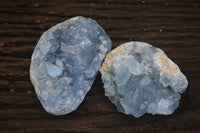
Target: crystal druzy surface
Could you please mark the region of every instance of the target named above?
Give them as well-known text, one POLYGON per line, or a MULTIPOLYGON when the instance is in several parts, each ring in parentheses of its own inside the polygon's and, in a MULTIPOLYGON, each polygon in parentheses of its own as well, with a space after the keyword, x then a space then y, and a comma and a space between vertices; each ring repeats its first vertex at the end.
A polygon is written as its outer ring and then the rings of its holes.
POLYGON ((100 26, 93 20, 89 18, 79 17, 75 17, 66 21, 55 26, 44 32, 39 41, 33 53, 31 61, 30 73, 30 77, 33 85, 35 89, 37 95, 45 110, 50 113, 56 115, 63 115, 68 113, 76 109, 83 100, 86 94, 90 89, 98 71, 101 65, 102 61, 106 54, 110 50, 111 46, 111 40, 100 26))
POLYGON ((186 77, 182 74, 177 65, 173 62, 165 55, 163 51, 150 45, 150 44, 139 42, 129 42, 124 44, 123 44, 110 52, 106 57, 104 62, 100 70, 102 74, 102 79, 104 84, 105 94, 117 107, 118 111, 127 114, 131 114, 136 117, 139 117, 146 113, 167 115, 173 113, 175 109, 179 106, 180 94, 184 92, 188 84, 186 77))

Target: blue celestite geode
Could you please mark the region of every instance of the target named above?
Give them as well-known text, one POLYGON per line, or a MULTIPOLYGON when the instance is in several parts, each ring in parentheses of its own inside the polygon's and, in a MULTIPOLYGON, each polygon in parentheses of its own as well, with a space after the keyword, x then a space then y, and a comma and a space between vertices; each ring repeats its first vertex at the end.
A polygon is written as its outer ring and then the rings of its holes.
POLYGON ((41 37, 33 53, 31 61, 30 73, 30 77, 33 85, 35 89, 37 95, 45 110, 50 113, 56 115, 63 115, 71 112, 77 108, 83 100, 86 94, 90 89, 103 60, 106 54, 110 51, 111 45, 111 41, 103 29, 93 20, 89 18, 81 17, 74 17, 51 28, 45 32, 41 37))
POLYGON ((180 94, 184 92, 188 84, 186 77, 182 74, 177 65, 173 62, 165 55, 163 51, 150 45, 146 43, 140 42, 129 42, 124 44, 123 44, 110 52, 106 57, 104 62, 100 70, 102 75, 102 79, 104 84, 105 94, 117 107, 118 111, 127 114, 131 114, 136 117, 139 117, 146 113, 167 115, 173 113, 175 109, 179 106, 180 94))

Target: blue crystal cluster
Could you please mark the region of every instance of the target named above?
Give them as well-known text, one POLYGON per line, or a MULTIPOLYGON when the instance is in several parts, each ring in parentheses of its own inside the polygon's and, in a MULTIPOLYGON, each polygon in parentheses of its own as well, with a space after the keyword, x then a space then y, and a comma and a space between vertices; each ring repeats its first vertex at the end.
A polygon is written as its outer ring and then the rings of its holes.
POLYGON ((104 62, 100 70, 102 75, 102 79, 104 84, 105 94, 111 101, 117 107, 118 111, 126 114, 130 114, 136 117, 139 117, 146 113, 167 115, 173 113, 175 109, 179 106, 180 94, 184 92, 188 84, 186 77, 183 75, 177 65, 173 62, 165 55, 163 51, 150 45, 150 44, 139 42, 129 42, 124 44, 123 44, 118 47, 110 52, 106 57, 104 62))
POLYGON ((89 18, 79 17, 74 17, 62 23, 58 24, 50 29, 43 33, 33 53, 31 61, 30 73, 30 77, 33 85, 35 89, 37 95, 45 110, 50 113, 56 115, 63 115, 73 111, 78 107, 91 87, 94 80, 104 58, 106 54, 110 51, 111 47, 111 41, 103 29, 93 20, 89 18))

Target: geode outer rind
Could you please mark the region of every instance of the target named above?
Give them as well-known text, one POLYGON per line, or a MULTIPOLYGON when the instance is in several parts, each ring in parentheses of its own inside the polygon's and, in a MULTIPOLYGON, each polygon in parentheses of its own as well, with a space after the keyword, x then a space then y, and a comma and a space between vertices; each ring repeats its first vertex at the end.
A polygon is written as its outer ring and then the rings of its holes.
POLYGON ((167 115, 173 113, 175 109, 179 106, 180 94, 184 92, 188 84, 186 77, 181 72, 178 66, 167 57, 161 49, 156 48, 149 44, 141 42, 130 42, 123 44, 118 47, 110 52, 106 57, 104 62, 100 70, 102 76, 102 80, 104 84, 105 94, 111 101, 117 107, 118 111, 127 114, 131 114, 136 117, 139 117, 146 113, 167 115))
POLYGON ((37 95, 44 109, 48 112, 55 115, 63 115, 71 112, 77 108, 83 100, 86 94, 90 89, 103 60, 106 54, 110 51, 111 47, 111 41, 105 32, 93 19, 81 17, 75 17, 54 26, 45 32, 43 34, 37 44, 33 53, 31 61, 30 73, 30 77, 33 85, 35 89, 37 95))

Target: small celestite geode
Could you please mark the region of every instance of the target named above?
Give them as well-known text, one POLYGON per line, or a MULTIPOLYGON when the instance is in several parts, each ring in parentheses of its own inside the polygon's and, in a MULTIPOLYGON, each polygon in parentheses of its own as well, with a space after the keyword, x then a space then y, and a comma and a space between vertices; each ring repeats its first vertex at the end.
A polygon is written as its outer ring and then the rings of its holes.
POLYGON ((180 94, 184 92, 188 84, 186 77, 180 71, 178 66, 167 57, 163 51, 158 48, 156 48, 149 44, 141 42, 129 42, 124 44, 123 44, 118 47, 110 52, 107 56, 100 70, 102 75, 102 79, 104 84, 105 94, 117 108, 121 112, 127 114, 131 114, 136 117, 139 117, 146 113, 167 115, 173 113, 175 109, 179 106, 180 94))
POLYGON ((30 73, 30 77, 33 85, 35 89, 37 95, 45 110, 50 113, 56 115, 63 115, 71 112, 75 110, 80 104, 83 100, 86 94, 90 89, 98 71, 105 56, 109 52, 111 48, 111 41, 103 29, 93 20, 89 18, 81 17, 74 17, 51 28, 43 33, 33 53, 31 61, 30 73))

